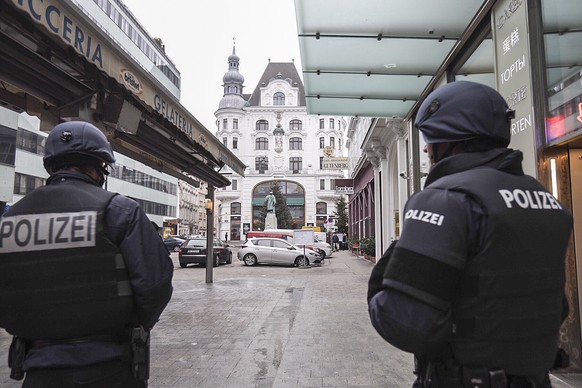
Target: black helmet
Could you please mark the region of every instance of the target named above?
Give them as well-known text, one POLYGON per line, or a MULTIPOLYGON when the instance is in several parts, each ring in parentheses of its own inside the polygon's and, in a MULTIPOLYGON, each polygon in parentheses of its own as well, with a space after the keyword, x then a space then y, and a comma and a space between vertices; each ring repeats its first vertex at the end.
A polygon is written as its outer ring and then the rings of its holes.
POLYGON ((88 122, 76 121, 72 121, 59 124, 53 128, 46 140, 45 153, 43 160, 45 169, 52 174, 58 165, 62 165, 64 161, 81 161, 85 160, 91 161, 91 158, 99 162, 104 162, 108 164, 115 164, 115 158, 110 144, 104 134, 96 127, 88 122))
POLYGON ((415 125, 422 133, 426 143, 458 142, 477 139, 486 140, 501 147, 507 147, 510 141, 510 132, 511 120, 514 116, 514 111, 510 110, 505 100, 497 91, 490 87, 482 84, 466 81, 456 81, 438 88, 430 94, 421 105, 416 117, 415 125))

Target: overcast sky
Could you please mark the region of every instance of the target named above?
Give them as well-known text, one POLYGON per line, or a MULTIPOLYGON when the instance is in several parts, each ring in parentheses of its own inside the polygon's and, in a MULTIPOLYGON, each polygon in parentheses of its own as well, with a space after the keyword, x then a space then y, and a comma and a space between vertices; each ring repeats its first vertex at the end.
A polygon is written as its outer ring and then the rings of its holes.
POLYGON ((222 78, 228 69, 227 59, 232 52, 233 38, 235 38, 236 52, 240 59, 240 72, 245 78, 244 93, 250 93, 254 90, 270 59, 274 62, 290 62, 294 59, 298 72, 302 74, 297 33, 294 0, 218 0, 202 1, 166 0, 160 1, 122 0, 152 37, 160 37, 165 45, 166 52, 181 73, 181 104, 214 134, 216 129, 214 114, 223 95, 222 78))

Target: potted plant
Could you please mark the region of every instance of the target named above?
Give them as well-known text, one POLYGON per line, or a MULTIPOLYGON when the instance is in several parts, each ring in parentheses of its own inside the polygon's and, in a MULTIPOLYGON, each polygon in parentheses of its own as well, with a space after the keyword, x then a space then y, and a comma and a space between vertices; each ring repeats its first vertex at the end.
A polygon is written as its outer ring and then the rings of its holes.
POLYGON ((353 236, 351 237, 349 237, 347 242, 348 244, 348 248, 353 254, 357 254, 359 250, 359 240, 357 237, 353 236))
POLYGON ((375 238, 373 237, 366 237, 362 239, 361 239, 359 243, 359 247, 365 258, 373 262, 375 262, 375 248, 376 250, 375 243, 375 238))

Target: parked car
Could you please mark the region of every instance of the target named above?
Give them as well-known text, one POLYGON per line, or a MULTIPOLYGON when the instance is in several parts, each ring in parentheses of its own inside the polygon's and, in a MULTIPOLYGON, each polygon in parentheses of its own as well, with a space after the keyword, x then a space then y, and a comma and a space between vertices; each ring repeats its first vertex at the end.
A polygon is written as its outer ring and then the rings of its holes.
POLYGON ((316 263, 321 262, 321 256, 316 252, 310 249, 300 247, 292 244, 283 239, 266 237, 249 238, 241 247, 237 254, 239 260, 243 261, 245 265, 250 266, 261 264, 269 264, 299 266, 306 266, 312 263, 316 263))
POLYGON ((186 240, 178 237, 173 236, 169 236, 169 237, 163 239, 163 241, 169 251, 171 251, 178 252, 180 247, 186 240))
MULTIPOLYGON (((207 249, 207 242, 206 237, 202 238, 192 238, 187 240, 181 246, 178 253, 179 255, 179 263, 182 268, 184 268, 189 264, 202 264, 206 265, 207 249)), ((213 239, 213 266, 216 267, 222 264, 232 264, 232 252, 229 245, 223 241, 218 239, 213 239)))
MULTIPOLYGON (((263 231, 252 231, 247 233, 247 238, 254 237, 274 237, 281 238, 291 243, 291 244, 295 244, 294 239, 294 230, 290 229, 267 229, 263 231)), ((331 256, 333 252, 332 246, 324 241, 320 240, 318 235, 314 233, 314 243, 307 245, 307 248, 317 251, 322 256, 322 260, 326 258, 331 256)))

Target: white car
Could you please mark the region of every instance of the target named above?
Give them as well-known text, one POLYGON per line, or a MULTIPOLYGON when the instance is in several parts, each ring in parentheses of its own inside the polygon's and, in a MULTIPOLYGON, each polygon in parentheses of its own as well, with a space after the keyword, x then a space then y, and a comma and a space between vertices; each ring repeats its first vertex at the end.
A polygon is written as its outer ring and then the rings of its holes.
MULTIPOLYGON (((321 240, 318 235, 314 234, 314 240, 313 247, 320 249, 322 253, 322 259, 332 256, 333 249, 331 245, 326 242, 321 240)), ((290 229, 265 229, 263 233, 268 233, 270 232, 275 233, 279 233, 287 235, 287 240, 292 243, 294 238, 294 230, 290 229)))
POLYGON ((321 256, 313 250, 296 246, 280 238, 260 237, 248 239, 241 247, 237 254, 239 260, 243 261, 246 266, 253 266, 259 264, 269 264, 295 266, 301 267, 310 265, 310 263, 317 263, 321 262, 321 256))

